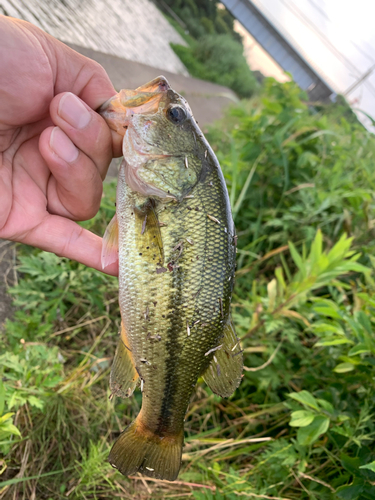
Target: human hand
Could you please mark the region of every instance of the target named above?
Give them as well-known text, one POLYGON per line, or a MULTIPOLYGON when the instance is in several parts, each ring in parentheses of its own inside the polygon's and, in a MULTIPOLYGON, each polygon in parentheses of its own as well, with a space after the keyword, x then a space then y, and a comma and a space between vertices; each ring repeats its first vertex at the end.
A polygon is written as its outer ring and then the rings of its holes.
MULTIPOLYGON (((34 246, 80 262, 88 266, 101 270, 101 238, 78 225, 75 221, 88 219, 94 216, 99 208, 102 191, 102 183, 112 157, 121 155, 121 137, 109 129, 103 118, 93 111, 116 92, 103 68, 95 62, 81 55, 29 23, 0 16, 0 58, 1 62, 0 85, 0 237, 34 246)), ((116 275, 118 266, 115 262, 104 271, 116 275)))

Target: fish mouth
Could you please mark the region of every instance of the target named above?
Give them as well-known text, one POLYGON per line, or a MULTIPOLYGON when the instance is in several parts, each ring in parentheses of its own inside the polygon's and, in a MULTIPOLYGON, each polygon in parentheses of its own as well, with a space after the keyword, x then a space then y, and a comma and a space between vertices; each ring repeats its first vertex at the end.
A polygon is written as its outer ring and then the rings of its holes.
POLYGON ((155 145, 147 141, 145 128, 152 125, 152 121, 145 121, 143 131, 137 131, 131 126, 133 114, 154 115, 159 109, 160 103, 170 88, 168 81, 163 76, 159 76, 150 82, 134 90, 122 90, 101 106, 98 111, 106 121, 110 128, 123 137, 124 170, 126 182, 131 189, 145 196, 156 196, 162 198, 176 198, 165 191, 153 185, 146 182, 140 177, 139 172, 150 160, 159 160, 174 156, 165 152, 155 145))
POLYGON ((134 114, 152 114, 158 111, 160 102, 170 88, 168 81, 163 76, 159 76, 150 82, 134 90, 123 89, 117 94, 105 102, 97 111, 106 121, 110 128, 114 130, 121 135, 124 136, 134 114))

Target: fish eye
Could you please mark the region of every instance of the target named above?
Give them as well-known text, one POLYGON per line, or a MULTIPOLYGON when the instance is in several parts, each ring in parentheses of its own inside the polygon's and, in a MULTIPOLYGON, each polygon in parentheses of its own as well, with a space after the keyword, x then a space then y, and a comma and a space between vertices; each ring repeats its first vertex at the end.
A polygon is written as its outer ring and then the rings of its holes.
POLYGON ((167 117, 171 122, 175 124, 179 124, 183 122, 187 117, 187 113, 186 111, 183 107, 179 106, 172 106, 168 108, 166 113, 167 117))

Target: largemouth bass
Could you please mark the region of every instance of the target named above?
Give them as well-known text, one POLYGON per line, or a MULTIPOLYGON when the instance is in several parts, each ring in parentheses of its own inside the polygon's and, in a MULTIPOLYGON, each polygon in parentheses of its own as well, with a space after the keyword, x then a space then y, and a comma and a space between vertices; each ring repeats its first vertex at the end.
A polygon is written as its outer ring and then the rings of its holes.
POLYGON ((110 452, 109 463, 126 476, 139 471, 145 475, 168 480, 175 480, 180 468, 184 434, 184 418, 198 378, 202 376, 214 393, 224 397, 230 396, 240 383, 243 365, 241 349, 230 316, 230 305, 235 269, 236 237, 226 185, 215 155, 199 128, 185 99, 172 90, 164 77, 159 77, 134 91, 123 90, 99 109, 111 128, 124 135, 123 146, 124 159, 119 172, 116 215, 108 227, 104 239, 102 260, 104 267, 119 256, 119 300, 122 319, 122 330, 110 377, 111 392, 121 397, 129 397, 139 383, 143 394, 141 411, 135 420, 123 431, 110 452))

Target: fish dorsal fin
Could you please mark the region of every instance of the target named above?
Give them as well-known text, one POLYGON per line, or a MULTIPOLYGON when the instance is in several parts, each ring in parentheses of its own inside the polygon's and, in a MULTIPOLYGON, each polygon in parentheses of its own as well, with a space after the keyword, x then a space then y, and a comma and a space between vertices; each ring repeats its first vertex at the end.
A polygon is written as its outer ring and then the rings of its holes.
POLYGON ((107 227, 103 237, 101 258, 102 268, 104 269, 108 266, 114 262, 118 261, 118 249, 119 243, 118 226, 117 215, 115 214, 107 227))
POLYGON ((117 347, 110 375, 110 387, 112 394, 123 398, 131 396, 138 382, 139 377, 135 367, 134 361, 128 344, 128 340, 126 334, 123 324, 122 325, 121 336, 117 347))
POLYGON ((222 346, 214 352, 214 356, 209 366, 203 375, 204 380, 214 393, 222 397, 229 397, 239 385, 242 379, 243 363, 243 358, 240 343, 236 335, 232 319, 230 317, 224 329, 224 337, 221 342, 222 346))
POLYGON ((136 231, 139 253, 141 253, 144 258, 151 262, 162 265, 164 261, 164 251, 159 221, 152 200, 148 200, 141 208, 135 207, 134 211, 136 218, 136 231))

